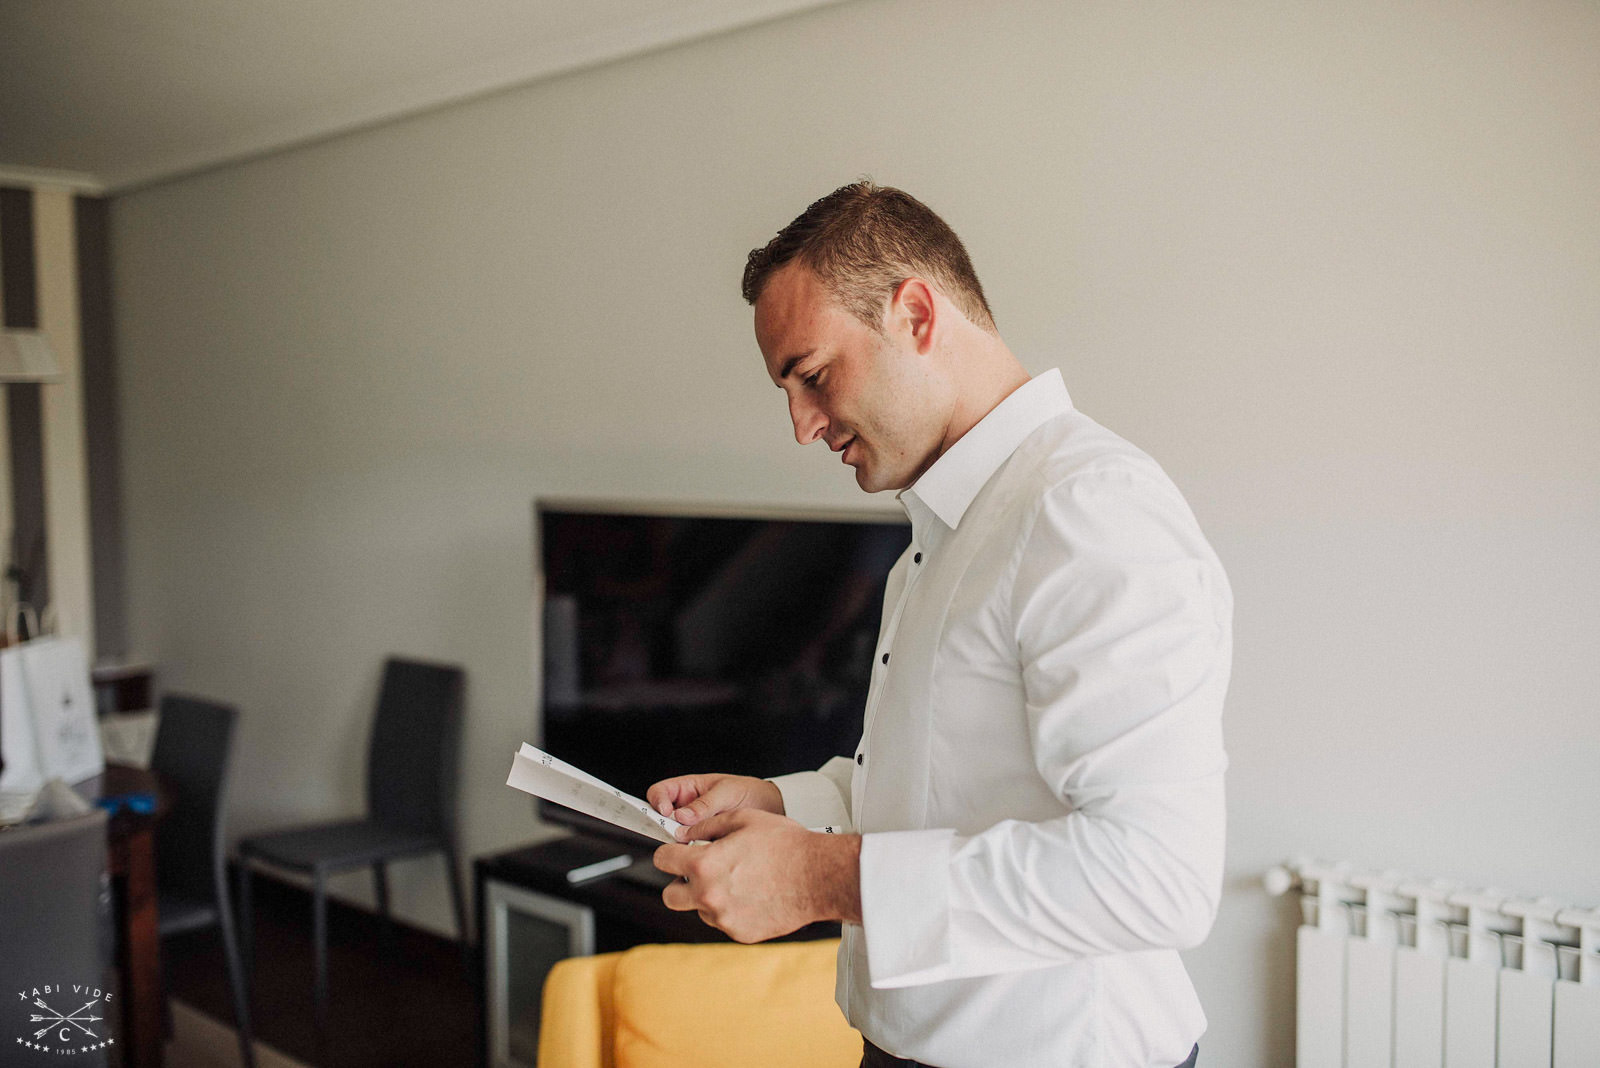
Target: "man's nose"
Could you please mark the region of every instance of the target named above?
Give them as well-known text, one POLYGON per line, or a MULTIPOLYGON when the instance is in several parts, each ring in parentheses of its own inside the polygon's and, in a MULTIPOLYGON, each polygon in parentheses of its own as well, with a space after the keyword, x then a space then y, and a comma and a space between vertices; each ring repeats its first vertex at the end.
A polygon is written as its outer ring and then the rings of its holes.
POLYGON ((797 442, 803 445, 812 442, 822 436, 828 425, 827 418, 819 407, 798 396, 791 395, 789 402, 790 412, 797 442))

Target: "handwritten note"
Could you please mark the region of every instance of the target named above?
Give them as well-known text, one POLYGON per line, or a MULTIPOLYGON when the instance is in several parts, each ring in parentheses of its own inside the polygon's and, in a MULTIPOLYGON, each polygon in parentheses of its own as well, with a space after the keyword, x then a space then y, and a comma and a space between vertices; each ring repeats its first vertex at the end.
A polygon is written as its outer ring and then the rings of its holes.
POLYGON ((507 784, 518 789, 622 828, 662 842, 676 842, 675 833, 681 826, 678 822, 657 812, 646 803, 531 745, 523 744, 516 755, 507 784))
MULTIPOLYGON (((626 793, 540 749, 524 743, 515 757, 506 785, 664 843, 676 843, 675 833, 683 825, 656 811, 645 801, 626 793)), ((844 833, 845 827, 826 826, 808 828, 819 833, 844 833)))

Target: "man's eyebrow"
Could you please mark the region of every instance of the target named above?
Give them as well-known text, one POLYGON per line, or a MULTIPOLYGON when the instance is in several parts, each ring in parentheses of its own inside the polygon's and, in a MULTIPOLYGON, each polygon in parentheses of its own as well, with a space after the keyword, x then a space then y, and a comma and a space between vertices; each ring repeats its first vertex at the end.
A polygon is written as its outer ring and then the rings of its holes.
POLYGON ((796 364, 813 354, 815 349, 789 356, 783 364, 779 375, 779 379, 785 379, 789 376, 796 364))

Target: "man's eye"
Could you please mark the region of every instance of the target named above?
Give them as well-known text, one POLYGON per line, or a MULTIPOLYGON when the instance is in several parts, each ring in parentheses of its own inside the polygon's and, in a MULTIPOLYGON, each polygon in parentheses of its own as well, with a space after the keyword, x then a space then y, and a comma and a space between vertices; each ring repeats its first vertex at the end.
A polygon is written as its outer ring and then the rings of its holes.
POLYGON ((809 387, 816 387, 820 379, 820 370, 804 376, 803 381, 809 387))

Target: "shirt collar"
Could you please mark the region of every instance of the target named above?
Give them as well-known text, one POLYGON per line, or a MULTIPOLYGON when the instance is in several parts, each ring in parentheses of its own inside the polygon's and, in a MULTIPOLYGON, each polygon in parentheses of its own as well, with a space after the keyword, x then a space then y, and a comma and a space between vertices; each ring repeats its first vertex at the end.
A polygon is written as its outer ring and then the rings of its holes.
POLYGON ((1071 410, 1072 404, 1059 369, 1052 369, 1034 377, 1010 394, 949 448, 913 484, 896 496, 914 520, 913 503, 923 506, 953 531, 973 500, 994 473, 1035 429, 1058 414, 1071 410))

